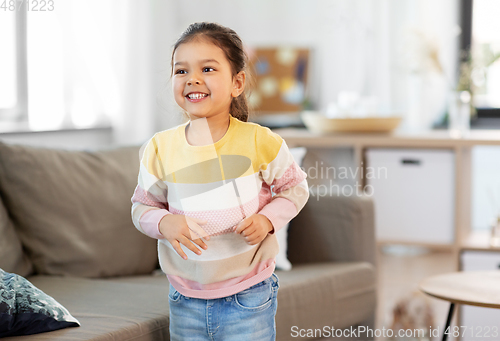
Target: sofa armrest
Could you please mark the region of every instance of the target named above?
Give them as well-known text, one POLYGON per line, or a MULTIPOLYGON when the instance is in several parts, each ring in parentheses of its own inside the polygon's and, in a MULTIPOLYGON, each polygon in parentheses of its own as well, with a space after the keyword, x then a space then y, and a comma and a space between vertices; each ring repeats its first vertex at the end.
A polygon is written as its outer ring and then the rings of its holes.
POLYGON ((291 221, 288 234, 288 257, 292 264, 315 262, 342 261, 364 261, 369 262, 376 266, 375 223, 374 216, 374 207, 372 199, 367 197, 353 196, 349 197, 333 195, 319 196, 311 193, 309 200, 299 214, 291 221))

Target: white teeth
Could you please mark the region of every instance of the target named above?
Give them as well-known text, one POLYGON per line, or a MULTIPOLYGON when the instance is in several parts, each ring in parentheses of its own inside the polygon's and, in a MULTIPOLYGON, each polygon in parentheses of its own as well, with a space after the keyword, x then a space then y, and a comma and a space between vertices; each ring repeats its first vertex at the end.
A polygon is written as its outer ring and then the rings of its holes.
POLYGON ((206 94, 196 93, 193 93, 188 95, 188 97, 191 99, 200 99, 205 97, 209 95, 206 94))

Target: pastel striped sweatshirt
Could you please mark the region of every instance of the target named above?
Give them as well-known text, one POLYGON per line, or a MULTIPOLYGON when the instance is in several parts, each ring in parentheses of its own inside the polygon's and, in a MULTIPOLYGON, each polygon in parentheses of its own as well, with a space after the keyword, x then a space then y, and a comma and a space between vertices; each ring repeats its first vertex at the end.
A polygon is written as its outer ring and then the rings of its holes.
POLYGON ((229 128, 220 140, 211 145, 193 146, 187 142, 185 132, 188 122, 167 130, 156 133, 143 147, 137 186, 132 198, 132 219, 135 226, 140 232, 158 240, 158 249, 160 266, 175 289, 185 296, 208 299, 224 297, 235 294, 271 276, 275 268, 275 258, 279 250, 275 233, 293 218, 303 208, 309 197, 306 175, 295 162, 284 140, 270 129, 251 122, 243 122, 231 116, 229 128), (159 222, 167 214, 178 214, 206 220, 208 224, 200 225, 211 237, 205 242, 208 248, 198 255, 180 244, 188 259, 182 259, 159 231, 159 222), (252 214, 263 214, 270 220, 275 229, 258 245, 248 245, 243 235, 234 232, 235 225, 252 214))

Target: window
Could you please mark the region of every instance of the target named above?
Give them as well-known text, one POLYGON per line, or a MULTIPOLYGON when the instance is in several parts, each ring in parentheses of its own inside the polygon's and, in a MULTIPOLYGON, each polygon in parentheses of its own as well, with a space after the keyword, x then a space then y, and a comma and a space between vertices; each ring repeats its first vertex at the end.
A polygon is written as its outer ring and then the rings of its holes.
POLYGON ((41 13, 27 11, 27 58, 28 80, 28 117, 30 125, 36 129, 47 129, 62 126, 65 118, 64 79, 64 68, 62 34, 60 25, 57 19, 57 15, 55 11, 41 13))
POLYGON ((500 1, 496 0, 462 0, 462 26, 463 32, 461 44, 461 48, 464 50, 470 49, 473 59, 474 68, 472 74, 473 83, 475 87, 474 102, 477 109, 479 118, 493 117, 500 118, 500 75, 500 34, 500 22, 497 15, 500 14, 500 1))
POLYGON ((500 13, 500 1, 496 0, 481 0, 473 2, 472 35, 472 47, 476 54, 483 69, 478 71, 476 76, 478 88, 476 92, 476 106, 484 108, 496 108, 500 110, 500 22, 497 17, 500 13))
POLYGON ((119 111, 119 95, 120 91, 118 77, 121 70, 114 62, 123 51, 126 13, 125 9, 113 11, 118 1, 78 1, 68 0, 55 2, 50 10, 48 6, 42 11, 39 1, 27 0, 6 1, 0 0, 0 4, 7 3, 0 11, 0 75, 0 123, 16 121, 28 122, 30 130, 54 130, 70 127, 87 127, 110 123, 111 118, 119 111), (9 8, 10 3, 16 3, 14 10, 9 8))
POLYGON ((17 106, 18 102, 17 85, 17 77, 16 72, 17 68, 16 57, 16 12, 1 13, 2 19, 0 22, 0 40, 2 48, 2 53, 0 53, 0 82, 0 119, 11 119, 17 117, 17 106))

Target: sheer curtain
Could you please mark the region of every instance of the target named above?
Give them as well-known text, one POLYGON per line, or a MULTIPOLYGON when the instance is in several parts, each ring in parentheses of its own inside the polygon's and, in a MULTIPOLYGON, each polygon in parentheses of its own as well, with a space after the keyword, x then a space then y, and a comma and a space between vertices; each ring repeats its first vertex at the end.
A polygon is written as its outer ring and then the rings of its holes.
POLYGON ((7 12, 2 13, 2 20, 0 20, 0 41, 2 49, 2 53, 0 53, 0 120, 13 116, 12 109, 16 104, 16 97, 17 93, 16 88, 16 62, 15 55, 16 51, 15 36, 15 11, 7 12))
POLYGON ((154 2, 142 2, 130 0, 67 0, 56 3, 54 12, 29 12, 27 20, 28 53, 29 117, 30 127, 34 130, 89 127, 112 124, 115 142, 119 144, 132 144, 141 142, 152 133, 155 119, 155 95, 152 88, 154 82, 152 41, 153 9, 154 2))

